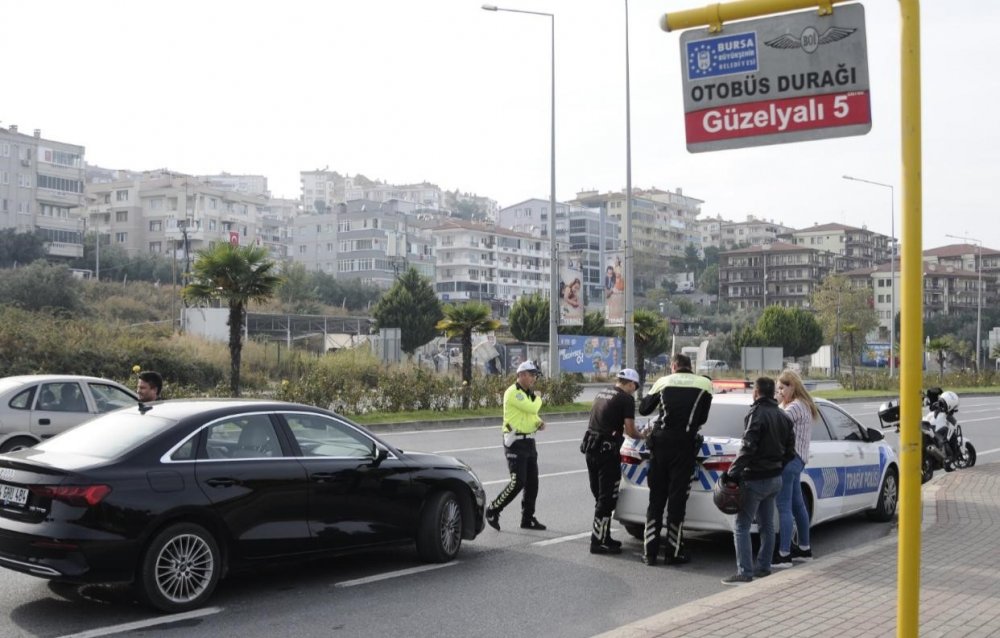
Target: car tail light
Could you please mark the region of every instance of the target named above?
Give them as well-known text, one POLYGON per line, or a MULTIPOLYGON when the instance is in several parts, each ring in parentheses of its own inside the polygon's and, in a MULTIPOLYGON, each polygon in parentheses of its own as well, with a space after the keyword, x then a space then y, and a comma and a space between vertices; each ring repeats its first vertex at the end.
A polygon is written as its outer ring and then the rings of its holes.
POLYGON ((36 496, 45 497, 64 502, 72 506, 93 506, 101 502, 105 496, 111 492, 110 486, 104 485, 76 486, 43 486, 31 486, 31 490, 36 496))
POLYGON ((637 465, 641 463, 642 459, 638 457, 622 454, 620 456, 620 462, 624 464, 633 465, 637 465))
POLYGON ((710 457, 702 463, 703 468, 710 471, 720 472, 727 471, 730 467, 735 459, 735 455, 726 455, 728 456, 710 457))

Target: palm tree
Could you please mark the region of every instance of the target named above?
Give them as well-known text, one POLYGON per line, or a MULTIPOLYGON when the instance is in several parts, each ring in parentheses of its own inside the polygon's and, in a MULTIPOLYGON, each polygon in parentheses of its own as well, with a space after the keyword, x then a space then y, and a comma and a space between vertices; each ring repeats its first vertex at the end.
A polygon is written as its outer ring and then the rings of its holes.
POLYGON ((640 378, 640 387, 645 383, 645 362, 647 355, 656 355, 667 350, 669 343, 669 331, 666 323, 659 314, 648 310, 636 309, 633 314, 634 333, 636 357, 636 369, 640 378))
MULTIPOLYGON (((487 332, 495 330, 500 327, 500 322, 492 318, 490 309, 486 304, 471 302, 460 305, 446 305, 443 310, 445 317, 436 324, 436 329, 444 331, 449 338, 459 337, 461 341, 462 369, 462 379, 466 388, 469 388, 472 381, 472 332, 487 332)), ((467 409, 469 401, 468 392, 463 392, 462 403, 463 409, 467 409)))
POLYGON ((274 295, 281 282, 281 278, 273 273, 276 263, 269 259, 265 250, 255 246, 240 247, 227 243, 220 243, 206 250, 199 251, 198 258, 193 265, 190 282, 182 291, 184 298, 193 302, 208 302, 214 300, 225 302, 229 309, 229 346, 231 361, 231 392, 234 397, 240 396, 240 373, 243 331, 247 305, 251 302, 265 302, 274 295))

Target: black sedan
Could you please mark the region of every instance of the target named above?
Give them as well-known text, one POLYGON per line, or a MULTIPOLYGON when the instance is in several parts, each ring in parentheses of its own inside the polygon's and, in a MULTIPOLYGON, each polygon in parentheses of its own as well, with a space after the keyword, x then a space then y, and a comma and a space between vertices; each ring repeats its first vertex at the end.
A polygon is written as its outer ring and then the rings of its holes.
POLYGON ((31 448, 0 456, 0 567, 67 583, 133 582, 139 598, 163 612, 185 611, 203 605, 226 572, 277 559, 347 552, 400 541, 414 542, 422 560, 444 563, 456 557, 463 539, 473 540, 484 528, 485 492, 470 467, 453 458, 399 450, 343 417, 317 408, 289 403, 233 400, 167 401, 121 409, 97 418, 31 448))

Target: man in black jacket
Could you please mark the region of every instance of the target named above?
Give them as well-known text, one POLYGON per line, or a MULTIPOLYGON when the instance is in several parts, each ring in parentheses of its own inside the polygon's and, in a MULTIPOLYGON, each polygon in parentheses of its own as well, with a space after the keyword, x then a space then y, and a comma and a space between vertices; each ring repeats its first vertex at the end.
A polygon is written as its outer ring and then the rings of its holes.
POLYGON ((793 457, 795 440, 792 422, 775 400, 775 381, 767 377, 759 377, 754 384, 754 402, 745 419, 745 430, 741 449, 728 471, 719 478, 724 482, 739 482, 741 495, 740 509, 737 514, 734 534, 738 573, 721 581, 727 585, 737 585, 752 581, 754 576, 761 577, 769 575, 774 548, 776 505, 776 497, 781 487, 781 475, 784 465, 793 457), (757 570, 754 569, 749 528, 756 517, 761 542, 757 558, 757 570))

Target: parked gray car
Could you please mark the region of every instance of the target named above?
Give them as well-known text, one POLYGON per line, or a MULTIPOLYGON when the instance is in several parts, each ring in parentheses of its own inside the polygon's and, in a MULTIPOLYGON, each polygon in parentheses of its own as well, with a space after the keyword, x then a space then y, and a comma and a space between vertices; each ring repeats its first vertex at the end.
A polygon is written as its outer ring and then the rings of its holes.
POLYGON ((139 399, 133 391, 114 381, 95 377, 68 375, 26 375, 0 378, 0 454, 35 445, 40 441, 86 421, 100 414, 135 404, 139 399))

